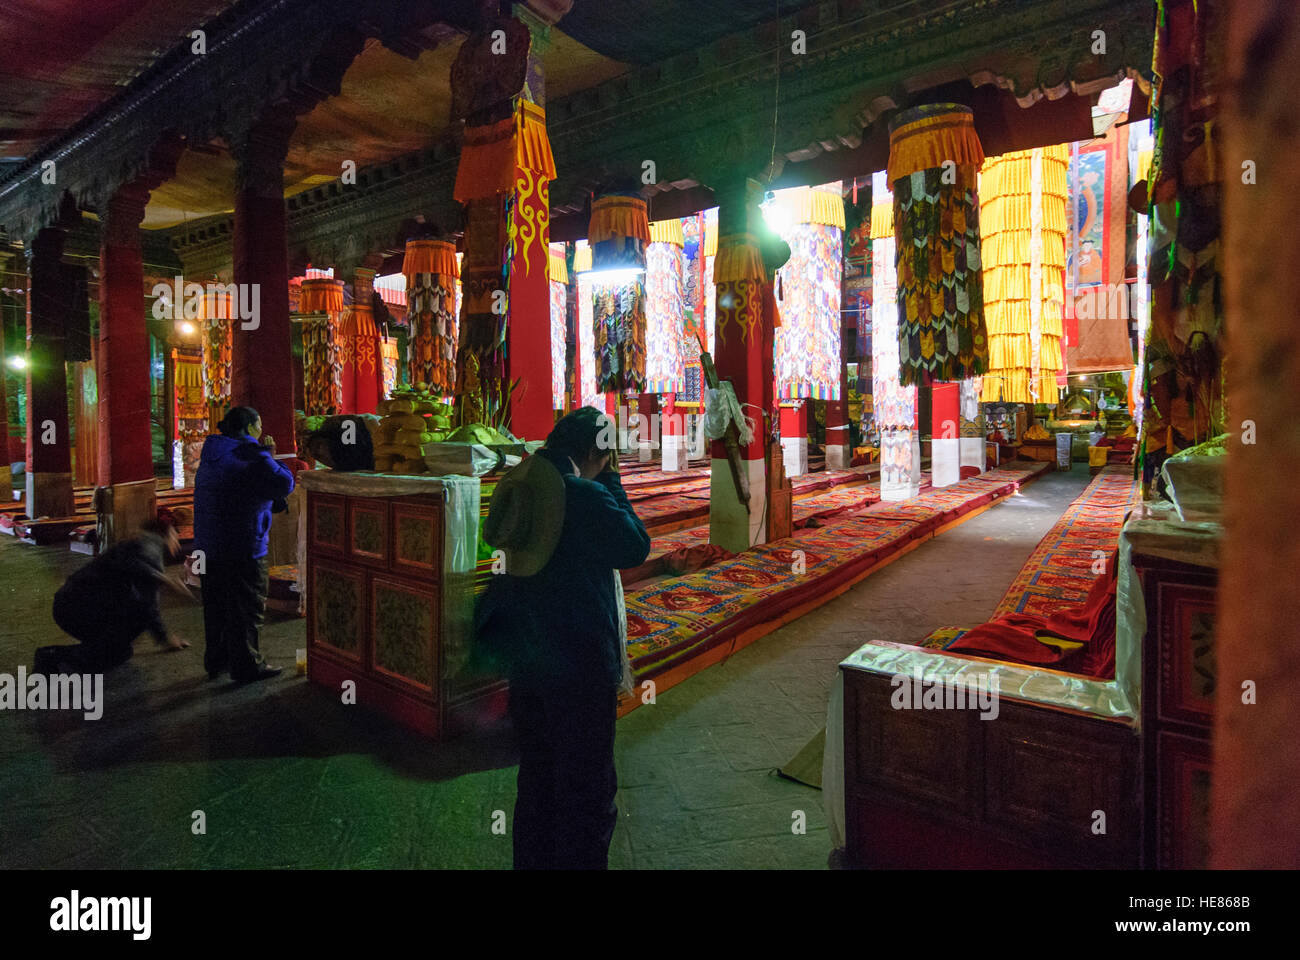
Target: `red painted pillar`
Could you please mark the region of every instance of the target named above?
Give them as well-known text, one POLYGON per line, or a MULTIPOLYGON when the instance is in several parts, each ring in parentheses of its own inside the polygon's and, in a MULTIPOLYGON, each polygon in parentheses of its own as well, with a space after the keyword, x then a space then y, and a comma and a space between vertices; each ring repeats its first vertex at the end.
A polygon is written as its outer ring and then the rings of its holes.
POLYGON ((101 239, 100 312, 97 370, 99 403, 98 412, 98 483, 104 485, 154 479, 150 422, 150 377, 149 334, 146 322, 143 292, 144 276, 139 227, 149 195, 148 189, 133 184, 120 187, 108 204, 101 239))
MULTIPOLYGON (((827 400, 825 424, 826 430, 825 446, 826 470, 835 470, 847 468, 852 461, 851 438, 848 413, 848 396, 847 365, 841 361, 840 382, 839 386, 840 398, 827 400)), ((842 343, 842 356, 847 355, 842 343)))
POLYGON ((549 210, 546 181, 538 174, 521 168, 512 215, 519 227, 509 268, 508 382, 519 381, 510 403, 511 430, 516 436, 531 440, 545 440, 555 423, 552 384, 549 263, 549 210), (529 229, 527 224, 542 224, 540 228, 529 229))
POLYGON ((61 261, 65 232, 57 227, 40 230, 33 245, 30 266, 27 367, 26 511, 30 517, 64 517, 74 513, 74 502, 65 364, 65 321, 70 299, 65 288, 66 280, 61 261))
POLYGON ((794 401, 795 405, 791 406, 782 405, 779 409, 780 427, 780 438, 783 454, 784 469, 787 477, 799 476, 808 472, 808 405, 811 401, 794 401))
POLYGON ((288 284, 289 280, 283 165, 294 123, 293 115, 276 113, 258 122, 238 147, 234 219, 233 272, 238 291, 236 307, 251 306, 251 310, 236 309, 232 325, 232 405, 252 406, 261 414, 264 432, 276 440, 279 454, 292 452, 294 444, 294 407, 288 284))
MULTIPOLYGON (((0 502, 7 504, 11 503, 12 489, 12 474, 10 468, 7 392, 5 371, 6 355, 3 323, 0 323, 0 502)), ((0 284, 4 284, 10 267, 10 256, 0 251, 0 284)))
POLYGON ((770 279, 762 257, 757 230, 763 229, 758 204, 762 196, 761 188, 750 180, 721 197, 718 251, 715 267, 716 319, 713 358, 719 380, 731 382, 742 412, 753 423, 752 440, 740 448, 739 472, 748 483, 749 502, 742 501, 735 484, 724 443, 719 439, 711 445, 710 541, 736 553, 766 539, 766 453, 764 412, 771 409, 773 383, 772 336, 776 308, 770 279))
POLYGON ((100 319, 96 370, 99 396, 97 446, 98 485, 111 488, 111 498, 104 504, 102 529, 106 546, 134 535, 157 512, 150 418, 150 370, 149 337, 143 297, 144 276, 139 226, 151 191, 140 182, 120 186, 108 204, 101 238, 100 319))

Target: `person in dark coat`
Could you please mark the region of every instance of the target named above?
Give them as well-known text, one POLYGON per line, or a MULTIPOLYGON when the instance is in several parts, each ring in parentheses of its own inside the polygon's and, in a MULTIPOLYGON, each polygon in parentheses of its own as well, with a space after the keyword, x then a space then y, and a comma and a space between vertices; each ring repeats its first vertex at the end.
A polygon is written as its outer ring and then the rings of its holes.
POLYGON ((263 622, 268 588, 267 554, 272 509, 283 510, 294 483, 292 474, 274 458, 274 439, 262 433, 261 417, 250 407, 232 407, 218 426, 220 434, 206 438, 195 478, 194 511, 194 548, 201 562, 200 574, 204 612, 205 648, 204 663, 211 680, 226 672, 237 682, 246 683, 277 675, 282 669, 269 666, 260 653, 259 630, 263 622))
POLYGON ((35 673, 105 673, 131 658, 136 637, 148 630, 159 645, 178 651, 190 645, 168 632, 160 613, 158 601, 159 587, 165 585, 193 599, 180 583, 165 574, 165 564, 180 558, 179 539, 172 523, 156 520, 146 525, 141 535, 116 544, 71 575, 55 595, 52 614, 56 625, 79 642, 74 645, 54 645, 37 649, 33 665, 35 673))
POLYGON ((484 539, 505 552, 505 572, 494 577, 477 611, 477 640, 510 679, 510 710, 520 754, 513 833, 515 869, 605 869, 617 813, 614 738, 619 689, 626 684, 625 619, 617 570, 641 565, 649 554, 650 538, 623 491, 617 471, 610 468, 613 433, 611 420, 593 408, 587 406, 559 420, 543 448, 506 474, 493 493, 484 539))

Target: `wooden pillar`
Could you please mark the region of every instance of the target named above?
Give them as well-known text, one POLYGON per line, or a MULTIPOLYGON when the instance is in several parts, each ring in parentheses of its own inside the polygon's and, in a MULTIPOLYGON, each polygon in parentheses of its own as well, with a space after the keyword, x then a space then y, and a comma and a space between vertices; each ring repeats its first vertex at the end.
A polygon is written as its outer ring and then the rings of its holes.
POLYGON ((1300 511, 1300 436, 1295 427, 1300 400, 1300 352, 1296 345, 1295 305, 1300 298, 1300 273, 1294 266, 1300 247, 1294 225, 1300 218, 1300 195, 1294 187, 1300 174, 1300 129, 1295 122, 1294 90, 1300 81, 1300 7, 1290 3, 1237 3, 1219 9, 1227 23, 1229 73, 1224 92, 1221 157, 1224 191, 1224 234, 1219 246, 1224 262, 1229 439, 1223 545, 1214 640, 1217 665, 1211 819, 1212 868, 1300 868, 1300 803, 1296 803, 1300 771, 1300 658, 1295 654, 1300 622, 1300 544, 1291 521, 1300 511))
POLYGON ((719 192, 719 244, 715 272, 716 318, 713 358, 719 381, 730 381, 742 411, 753 423, 752 440, 740 448, 739 471, 748 482, 749 498, 745 504, 737 490, 725 445, 721 440, 713 441, 710 498, 710 541, 736 553, 765 540, 767 472, 765 412, 770 411, 773 379, 772 338, 775 304, 770 274, 764 266, 760 246, 762 188, 752 180, 719 192))
POLYGON ((808 472, 809 424, 809 408, 810 400, 795 400, 792 405, 781 405, 780 410, 780 436, 785 474, 789 477, 804 475, 808 472))
POLYGON ((271 112, 246 132, 236 147, 236 183, 233 248, 233 275, 238 293, 235 306, 250 305, 251 311, 236 310, 232 325, 232 405, 254 407, 262 417, 263 431, 276 439, 279 453, 292 453, 294 441, 294 368, 291 352, 291 327, 289 317, 289 281, 283 165, 295 120, 288 110, 271 112))
MULTIPOLYGON (((134 183, 121 186, 107 204, 101 238, 100 317, 96 372, 99 399, 97 447, 98 485, 111 487, 110 523, 101 525, 113 541, 131 536, 157 512, 150 421, 150 353, 143 292, 144 275, 139 228, 150 193, 146 184, 134 183)), ((167 402, 169 424, 172 404, 167 402)))
MULTIPOLYGON (((0 313, 0 502, 7 504, 11 503, 13 490, 12 484, 11 459, 9 453, 8 405, 7 397, 6 370, 7 357, 5 348, 4 317, 0 313)), ((0 285, 5 285, 13 255, 0 249, 0 285)))
POLYGON ((33 518, 71 516, 74 512, 74 503, 65 362, 65 324, 70 298, 65 288, 68 278, 61 264, 65 233, 62 229, 51 227, 40 231, 33 245, 30 267, 27 367, 26 513, 33 518))

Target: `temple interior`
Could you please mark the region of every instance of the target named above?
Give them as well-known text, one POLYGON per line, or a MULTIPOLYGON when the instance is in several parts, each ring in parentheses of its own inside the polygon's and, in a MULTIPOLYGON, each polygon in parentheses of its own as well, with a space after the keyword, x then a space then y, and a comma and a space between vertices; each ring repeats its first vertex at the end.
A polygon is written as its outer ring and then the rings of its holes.
MULTIPOLYGON (((0 651, 0 865, 9 868, 509 868, 519 765, 519 684, 484 664, 477 612, 506 569, 492 509, 569 414, 598 410, 616 484, 650 543, 642 561, 615 570, 620 650, 630 677, 613 721, 617 811, 607 865, 621 869, 1067 868, 1169 870, 1300 866, 1296 542, 1300 353, 1294 347, 1297 127, 1288 94, 1300 78, 1300 7, 1242 11, 1220 0, 953 0, 944 4, 725 0, 104 1, 0 7, 8 83, 0 98, 0 651), (292 481, 262 533, 261 683, 214 682, 212 532, 240 522, 203 492, 213 444, 240 408, 256 410, 258 455, 292 481), (180 549, 161 573, 159 646, 144 632, 104 676, 94 717, 45 684, 41 651, 72 642, 56 593, 154 529, 174 529, 180 549), (209 838, 195 844, 188 824, 201 809, 209 838)), ((113 621, 116 607, 81 612, 80 621, 113 621)))

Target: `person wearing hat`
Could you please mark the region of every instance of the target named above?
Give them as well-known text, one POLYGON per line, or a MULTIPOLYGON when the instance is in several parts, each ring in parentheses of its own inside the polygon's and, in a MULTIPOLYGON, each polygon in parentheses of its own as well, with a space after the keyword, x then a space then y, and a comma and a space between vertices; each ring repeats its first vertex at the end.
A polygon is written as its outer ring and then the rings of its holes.
POLYGON ((613 749, 619 689, 628 690, 625 644, 626 626, 618 569, 639 566, 649 554, 650 537, 626 498, 617 471, 610 469, 613 431, 608 416, 586 406, 560 419, 541 449, 507 473, 494 490, 483 538, 504 554, 504 571, 493 577, 477 611, 476 631, 481 652, 510 679, 510 711, 520 752, 513 834, 515 869, 605 869, 617 813, 614 802, 617 785, 613 749))

